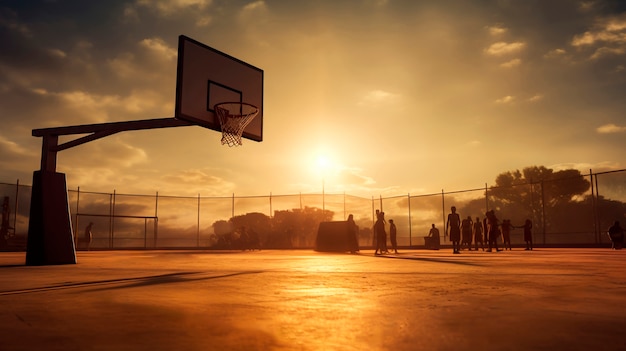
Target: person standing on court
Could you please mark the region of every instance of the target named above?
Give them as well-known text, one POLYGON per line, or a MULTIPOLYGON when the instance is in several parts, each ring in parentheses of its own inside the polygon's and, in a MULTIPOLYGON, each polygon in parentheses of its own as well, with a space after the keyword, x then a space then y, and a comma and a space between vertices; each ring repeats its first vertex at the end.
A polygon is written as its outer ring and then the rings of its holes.
POLYGON ((523 228, 524 232, 523 234, 524 238, 524 240, 526 243, 526 249, 524 250, 533 250, 532 228, 532 222, 530 219, 526 219, 524 225, 519 228, 523 228))
POLYGON ((492 247, 495 247, 496 252, 501 251, 498 247, 497 240, 500 235, 500 223, 493 210, 489 210, 486 214, 488 229, 487 233, 488 237, 488 248, 487 252, 492 252, 492 247))
POLYGON ((446 225, 446 229, 445 233, 450 236, 449 237, 452 244, 453 250, 453 254, 459 254, 460 252, 461 229, 460 227, 461 223, 460 216, 456 211, 456 207, 452 205, 450 214, 448 214, 446 225))
POLYGON ((608 234, 612 242, 612 247, 614 250, 618 250, 622 249, 623 245, 624 237, 624 230, 621 226, 619 221, 615 221, 613 225, 608 229, 608 234))
POLYGON ((85 229, 84 236, 84 238, 83 239, 86 246, 86 250, 88 251, 90 250, 90 246, 93 238, 92 229, 94 223, 92 222, 90 222, 85 229))
POLYGON ((467 246, 468 250, 471 251, 472 236, 472 232, 473 222, 470 215, 467 218, 462 220, 461 225, 462 237, 461 246, 467 246))
POLYGON ((398 254, 397 247, 397 229, 393 219, 391 219, 389 220, 390 226, 390 238, 391 244, 395 254, 398 254))
POLYGON ((386 236, 385 227, 384 212, 377 210, 376 213, 376 221, 374 226, 375 230, 376 242, 376 248, 375 255, 379 255, 387 253, 386 244, 386 236))
POLYGON ((355 222, 354 219, 353 214, 349 214, 347 222, 348 222, 348 232, 349 238, 348 238, 350 245, 350 249, 351 253, 358 253, 359 251, 358 234, 358 227, 355 222))
POLYGON ((483 227, 483 223, 480 221, 479 217, 476 217, 476 220, 473 225, 473 233, 475 246, 475 250, 478 251, 478 244, 480 241, 481 249, 484 251, 483 227))
POLYGON ((10 215, 9 197, 5 196, 3 201, 2 208, 2 217, 0 229, 0 248, 4 248, 8 246, 7 240, 9 236, 9 230, 14 228, 9 225, 10 215))
POLYGON ((502 234, 504 249, 505 251, 507 248, 512 251, 511 245, 510 234, 513 227, 510 220, 506 219, 504 219, 501 226, 502 230, 502 234))

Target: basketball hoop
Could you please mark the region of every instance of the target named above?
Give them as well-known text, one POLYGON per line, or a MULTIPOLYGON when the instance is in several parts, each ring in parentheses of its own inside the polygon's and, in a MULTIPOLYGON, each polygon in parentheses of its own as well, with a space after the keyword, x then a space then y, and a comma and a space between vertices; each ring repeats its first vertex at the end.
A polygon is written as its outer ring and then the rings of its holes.
POLYGON ((221 141, 222 145, 226 144, 230 147, 240 145, 242 145, 242 134, 247 125, 255 118, 259 111, 258 107, 251 104, 240 102, 223 102, 215 105, 214 110, 218 116, 221 127, 222 137, 221 141))

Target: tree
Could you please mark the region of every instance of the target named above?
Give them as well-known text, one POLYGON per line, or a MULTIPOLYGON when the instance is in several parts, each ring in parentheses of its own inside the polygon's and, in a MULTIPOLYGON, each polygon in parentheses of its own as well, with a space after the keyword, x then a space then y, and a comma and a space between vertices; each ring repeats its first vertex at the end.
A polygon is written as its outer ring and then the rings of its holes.
POLYGON ((571 232, 574 228, 587 229, 590 224, 588 216, 579 215, 585 212, 586 200, 584 195, 590 188, 590 183, 578 170, 570 169, 557 171, 541 166, 526 167, 521 171, 504 172, 496 177, 496 185, 489 188, 489 199, 491 207, 498 212, 502 212, 504 217, 512 219, 516 223, 527 218, 532 219, 536 224, 544 224, 553 232, 571 232))
POLYGON ((259 247, 257 248, 263 247, 272 231, 272 225, 270 217, 262 213, 257 212, 253 212, 233 217, 228 221, 233 224, 234 231, 240 235, 244 233, 247 237, 246 240, 251 240, 258 243, 259 247))
POLYGON ((334 212, 327 210, 323 210, 313 207, 304 207, 306 208, 280 211, 275 211, 273 222, 273 233, 274 237, 272 241, 274 245, 281 247, 289 248, 298 247, 302 248, 306 247, 309 248, 314 246, 315 239, 320 222, 333 220, 334 212))

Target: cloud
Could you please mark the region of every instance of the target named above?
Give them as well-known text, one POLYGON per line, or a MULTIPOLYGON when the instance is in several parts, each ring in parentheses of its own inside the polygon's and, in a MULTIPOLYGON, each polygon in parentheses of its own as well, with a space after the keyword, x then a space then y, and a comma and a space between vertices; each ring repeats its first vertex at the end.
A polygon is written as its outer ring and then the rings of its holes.
POLYGON ((512 68, 521 65, 522 61, 522 60, 518 58, 514 58, 516 59, 513 59, 504 63, 500 64, 500 67, 507 68, 512 68))
POLYGON ((12 31, 14 31, 26 37, 31 37, 32 33, 31 29, 26 25, 20 22, 17 17, 16 13, 6 8, 0 8, 0 27, 4 27, 12 31))
POLYGON ((608 56, 620 56, 626 54, 626 14, 616 16, 612 16, 598 19, 591 29, 580 34, 574 36, 570 44, 574 47, 580 49, 590 49, 594 51, 588 58, 595 60, 608 56))
POLYGON ((607 134, 622 133, 626 132, 626 126, 618 126, 614 124, 610 123, 611 124, 606 124, 596 128, 597 133, 603 134, 607 134))
POLYGON ((373 90, 366 93, 356 105, 363 106, 368 106, 372 107, 387 104, 395 100, 399 97, 398 95, 387 91, 381 90, 373 90))
POLYGON ((536 94, 528 99, 528 102, 538 102, 544 99, 544 96, 540 94, 536 94))
POLYGON ((165 41, 159 38, 150 38, 140 41, 139 45, 155 53, 160 56, 164 57, 168 60, 172 60, 177 58, 177 50, 168 46, 165 41))
POLYGON ((201 10, 211 5, 213 0, 137 0, 136 3, 137 6, 146 7, 151 9, 157 12, 163 16, 170 16, 185 9, 189 8, 193 8, 201 10))
POLYGON ((514 42, 510 43, 504 42, 498 42, 489 46, 485 51, 488 55, 497 56, 502 56, 520 52, 525 48, 526 44, 523 42, 514 42))
POLYGON ((135 85, 139 82, 149 82, 149 86, 154 86, 154 81, 162 81, 164 76, 163 71, 168 68, 173 67, 177 57, 177 48, 170 47, 162 38, 155 37, 143 39, 137 43, 140 50, 120 53, 115 57, 107 60, 107 66, 115 76, 126 81, 132 81, 135 85))
POLYGON ((87 185, 93 189, 117 189, 125 187, 140 188, 143 192, 151 182, 147 182, 139 176, 142 174, 138 171, 138 167, 149 164, 149 159, 144 149, 132 145, 126 142, 119 136, 115 136, 83 144, 78 147, 65 150, 57 155, 57 171, 67 174, 69 182, 78 186, 87 185))
POLYGON ((508 29, 500 25, 494 25, 496 26, 491 26, 487 27, 487 31, 488 30, 490 35, 495 36, 499 36, 504 34, 509 31, 508 30, 508 29))
POLYGON ((0 159, 4 161, 15 161, 25 157, 30 158, 38 155, 32 150, 25 148, 21 146, 17 143, 1 135, 0 136, 0 159))
MULTIPOLYGON (((96 94, 84 91, 53 92, 43 89, 32 89, 34 94, 54 100, 58 107, 63 109, 67 115, 60 116, 66 118, 69 116, 78 116, 83 122, 86 120, 93 122, 107 122, 119 119, 119 116, 137 115, 141 116, 149 114, 154 115, 170 114, 173 110, 173 101, 168 100, 164 100, 162 95, 158 92, 150 90, 143 90, 137 89, 132 91, 126 96, 96 94)), ((53 120, 52 118, 46 121, 50 125, 67 124, 67 119, 65 122, 53 120)))
POLYGON ((601 47, 596 50, 590 57, 590 59, 595 60, 605 57, 610 56, 620 56, 626 53, 626 47, 601 47))
POLYGON ((219 196, 225 196, 232 195, 236 187, 235 184, 218 175, 219 170, 203 168, 204 169, 188 169, 166 174, 161 177, 157 182, 150 185, 159 189, 168 189, 172 194, 181 195, 211 194, 219 196))
POLYGON ((261 0, 259 0, 250 3, 244 6, 243 10, 246 11, 253 11, 257 10, 266 9, 266 6, 265 1, 261 0))
POLYGON ((91 142, 82 145, 77 149, 58 154, 68 160, 64 164, 78 165, 75 168, 105 169, 116 168, 130 168, 146 162, 148 158, 146 151, 127 143, 118 137, 109 138, 107 141, 91 142), (85 157, 85 155, 92 155, 92 157, 85 157))
POLYGON ((623 165, 618 162, 610 161, 602 161, 595 163, 587 163, 583 162, 579 163, 561 163, 553 164, 546 167, 557 171, 573 169, 581 171, 581 174, 588 174, 590 168, 594 173, 599 172, 603 172, 623 169, 623 165))
POLYGON ((213 4, 213 0, 137 0, 135 3, 126 5, 123 11, 123 17, 126 22, 139 22, 141 18, 140 10, 145 9, 151 12, 156 13, 157 17, 166 18, 170 19, 176 17, 188 16, 186 22, 194 23, 196 27, 206 27, 213 23, 213 16, 207 15, 206 11, 213 4))
POLYGON ((566 50, 565 50, 561 48, 557 48, 550 51, 544 55, 544 58, 557 58, 562 57, 567 54, 566 50))
POLYGON ((374 179, 368 176, 362 174, 363 170, 360 168, 351 167, 353 168, 346 167, 339 170, 339 174, 338 177, 343 183, 348 184, 352 184, 356 185, 367 186, 372 185, 376 183, 374 179))
POLYGON ((508 95, 499 99, 495 100, 495 103, 500 104, 507 104, 512 103, 515 99, 515 97, 510 95, 508 95))

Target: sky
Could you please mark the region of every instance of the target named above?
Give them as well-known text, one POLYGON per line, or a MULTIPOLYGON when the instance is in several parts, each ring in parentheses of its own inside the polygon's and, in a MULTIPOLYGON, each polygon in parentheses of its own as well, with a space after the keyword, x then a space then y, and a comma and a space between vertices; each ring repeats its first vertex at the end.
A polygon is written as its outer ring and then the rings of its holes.
POLYGON ((414 195, 478 188, 493 184, 498 174, 532 166, 599 172, 626 168, 626 3, 619 0, 574 1, 570 0, 451 0, 429 1, 387 0, 264 0, 125 0, 91 1, 73 0, 22 1, 1 0, 0 11, 0 182, 32 183, 32 172, 40 168, 41 138, 31 136, 33 129, 122 121, 174 117, 178 36, 182 34, 264 70, 263 142, 244 140, 240 147, 221 146, 220 133, 197 126, 122 132, 57 153, 57 171, 66 174, 69 188, 93 191, 145 194, 221 196, 314 193, 345 193, 365 197, 409 194, 414 195))

